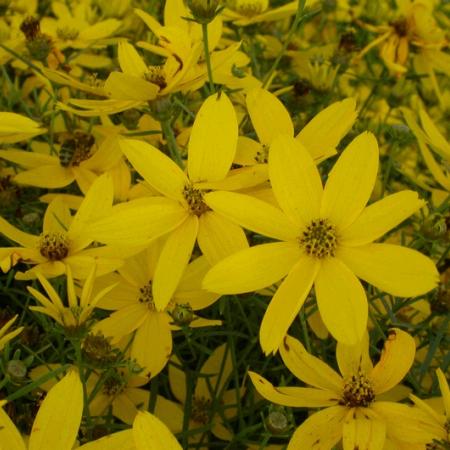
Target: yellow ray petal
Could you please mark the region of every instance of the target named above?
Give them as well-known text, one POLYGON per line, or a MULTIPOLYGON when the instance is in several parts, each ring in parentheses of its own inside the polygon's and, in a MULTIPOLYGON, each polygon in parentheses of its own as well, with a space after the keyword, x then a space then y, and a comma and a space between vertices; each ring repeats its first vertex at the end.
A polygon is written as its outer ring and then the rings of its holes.
POLYGON ((364 209, 358 218, 348 227, 343 231, 339 242, 343 245, 363 245, 371 242, 382 236, 426 204, 424 201, 418 198, 418 194, 413 191, 409 191, 405 190, 388 196, 364 209))
POLYGON ((238 193, 228 192, 211 192, 204 196, 205 202, 215 211, 225 216, 234 222, 252 231, 275 239, 284 240, 294 240, 299 234, 299 230, 280 209, 273 206, 254 197, 238 193))
POLYGON ((121 69, 123 73, 136 77, 143 78, 145 74, 148 70, 147 66, 139 54, 134 47, 134 46, 123 40, 119 42, 118 47, 118 61, 121 69))
POLYGON ((9 223, 0 216, 0 233, 15 242, 25 247, 32 248, 36 248, 39 240, 39 237, 24 232, 18 229, 9 223))
POLYGON ((335 258, 327 258, 322 262, 320 271, 317 275, 315 282, 315 288, 318 306, 323 321, 329 331, 337 341, 349 345, 353 345, 362 339, 365 330, 367 326, 368 312, 368 304, 365 292, 360 282, 348 267, 339 260, 335 258))
POLYGON ((436 438, 443 438, 443 430, 424 412, 416 407, 412 407, 408 405, 391 402, 386 402, 376 401, 371 405, 371 409, 376 413, 383 418, 387 428, 386 430, 389 437, 405 443, 420 444, 424 445, 432 441, 436 438))
POLYGON ((334 392, 311 388, 291 387, 275 387, 266 379, 256 373, 249 371, 248 373, 255 388, 261 396, 273 403, 285 406, 294 407, 303 407, 314 408, 334 405, 337 401, 334 392))
POLYGON ((54 165, 56 169, 56 167, 59 163, 58 157, 47 154, 27 151, 15 150, 9 149, 11 150, 0 150, 0 158, 1 158, 19 165, 25 168, 31 168, 43 166, 47 166, 54 165))
POLYGON ((300 226, 304 226, 310 223, 314 219, 319 218, 320 204, 322 196, 322 185, 319 173, 312 158, 304 147, 292 137, 288 136, 277 136, 273 141, 269 153, 269 174, 275 196, 279 204, 284 211, 294 222, 300 226))
POLYGON ((338 257, 360 278, 382 290, 396 296, 407 297, 422 295, 437 286, 439 275, 432 260, 417 251, 396 245, 384 244, 369 244, 361 247, 341 247, 338 251, 338 257))
POLYGON ((136 450, 132 433, 132 430, 125 430, 123 431, 117 432, 81 446, 76 450, 136 450))
POLYGON ((133 166, 139 173, 150 185, 163 194, 175 200, 179 200, 184 202, 183 191, 184 187, 188 184, 188 180, 182 171, 172 160, 150 144, 142 141, 130 139, 124 139, 120 141, 120 146, 123 152, 133 166))
POLYGON ((363 450, 382 450, 384 447, 386 431, 386 426, 382 419, 372 412, 368 408, 364 408, 364 414, 360 409, 356 409, 354 414, 351 410, 343 422, 343 446, 344 450, 352 450, 356 449, 363 450))
POLYGON ((306 298, 310 291, 320 266, 318 260, 304 255, 295 265, 281 284, 270 302, 262 321, 260 329, 260 343, 263 350, 266 355, 277 352, 290 326, 299 312, 306 298))
POLYGON ((426 132, 432 145, 435 147, 437 152, 445 159, 450 160, 450 144, 444 137, 428 115, 424 109, 419 111, 421 122, 425 132, 426 132))
POLYGON ((342 432, 343 420, 348 412, 347 408, 340 406, 333 406, 320 411, 313 414, 300 425, 291 437, 287 450, 297 450, 301 448, 312 450, 323 450, 333 448, 340 440, 342 436, 342 432))
POLYGON ((179 367, 181 365, 180 361, 174 355, 170 361, 174 363, 169 364, 169 382, 171 390, 175 397, 180 403, 184 404, 186 400, 186 377, 184 371, 179 367))
POLYGON ((324 191, 321 212, 321 216, 329 219, 340 230, 351 224, 357 218, 364 208, 370 196, 374 186, 378 168, 378 161, 379 155, 377 142, 374 136, 370 133, 365 132, 356 137, 345 149, 329 174, 324 191))
POLYGON ((288 335, 284 340, 283 344, 280 348, 280 354, 284 363, 291 372, 299 379, 309 385, 328 391, 332 391, 340 395, 343 388, 343 380, 336 372, 320 359, 308 353, 300 341, 288 335))
POLYGON ((211 266, 212 265, 233 254, 241 250, 248 248, 248 243, 245 233, 240 226, 236 225, 225 217, 213 211, 208 211, 199 218, 198 243, 200 248, 211 266))
POLYGON ((248 249, 242 250, 228 257, 221 261, 210 270, 204 278, 203 287, 208 290, 214 292, 231 294, 249 292, 267 287, 283 278, 291 269, 295 263, 300 257, 301 253, 296 243, 286 242, 280 243, 272 243, 259 245, 248 249))
POLYGON ((297 135, 296 139, 303 144, 315 160, 324 158, 324 156, 336 153, 336 148, 340 141, 351 128, 357 116, 356 109, 356 101, 352 98, 347 99, 334 103, 317 114, 297 135))
POLYGON ((440 368, 436 369, 436 373, 440 389, 444 404, 446 415, 448 419, 450 416, 450 391, 449 387, 448 382, 444 374, 440 368))
POLYGON ((159 90, 158 86, 142 78, 119 72, 112 72, 105 81, 104 86, 106 93, 115 100, 132 101, 142 102, 155 99, 157 97, 159 90))
POLYGON ((9 112, 0 112, 0 143, 8 144, 17 142, 28 139, 46 132, 46 129, 40 128, 40 125, 36 122, 29 118, 21 115, 9 112))
POLYGON ((196 241, 198 230, 198 218, 194 215, 190 215, 186 220, 169 235, 161 252, 159 260, 155 270, 153 282, 153 295, 156 308, 161 311, 165 308, 171 299, 186 268, 191 257, 193 248, 196 241))
POLYGON ((73 172, 69 169, 64 168, 58 165, 45 165, 18 173, 14 178, 17 183, 32 186, 52 189, 65 187, 74 181, 75 178, 73 172))
POLYGON ((4 410, 3 411, 2 404, 3 402, 0 401, 0 450, 26 450, 26 447, 20 433, 14 424, 4 410))
POLYGON ((138 363, 144 370, 141 375, 152 379, 164 368, 168 361, 172 352, 172 338, 170 325, 171 319, 167 313, 160 313, 156 312, 148 315, 146 319, 137 330, 131 349, 131 357, 136 359, 138 363))
POLYGON ((182 448, 165 424, 158 419, 153 415, 147 412, 139 412, 136 417, 133 426, 133 434, 137 450, 159 450, 163 449, 168 450, 182 450, 182 448))
POLYGON ((50 449, 69 450, 73 448, 80 424, 82 415, 83 405, 83 389, 78 375, 75 371, 71 371, 49 391, 36 416, 31 433, 29 443, 29 450, 46 450, 50 449))
POLYGON ((267 90, 260 88, 255 88, 247 94, 246 101, 248 112, 260 142, 265 145, 270 145, 274 137, 279 134, 294 136, 294 130, 292 121, 288 112, 284 106, 278 98, 267 90))
POLYGON ((135 200, 113 207, 112 211, 109 217, 96 221, 86 227, 84 232, 93 239, 106 244, 115 245, 119 247, 137 247, 143 245, 147 245, 149 241, 169 232, 181 224, 187 218, 187 211, 178 203, 166 198, 155 197, 135 200))
POLYGON ((416 347, 414 339, 407 333, 397 328, 389 329, 388 337, 386 341, 379 361, 372 370, 369 375, 375 394, 380 394, 387 391, 397 385, 409 371, 414 361, 416 347))
MULTIPOLYGON (((57 197, 49 204, 47 208, 44 216, 43 227, 43 232, 46 233, 56 232, 61 233, 66 233, 69 229, 72 218, 70 211, 67 205, 63 199, 57 197)), ((72 250, 72 244, 71 247, 72 250)))
POLYGON ((338 342, 336 348, 336 357, 340 371, 344 379, 346 379, 357 373, 361 370, 364 374, 368 374, 372 370, 373 366, 369 354, 369 337, 367 331, 363 336, 362 340, 353 346, 343 344, 338 342))
POLYGON ((192 128, 188 149, 188 171, 190 179, 194 182, 209 181, 215 181, 223 179, 226 175, 230 168, 236 151, 238 132, 238 125, 235 111, 233 105, 225 93, 221 93, 208 97, 199 110, 192 128))

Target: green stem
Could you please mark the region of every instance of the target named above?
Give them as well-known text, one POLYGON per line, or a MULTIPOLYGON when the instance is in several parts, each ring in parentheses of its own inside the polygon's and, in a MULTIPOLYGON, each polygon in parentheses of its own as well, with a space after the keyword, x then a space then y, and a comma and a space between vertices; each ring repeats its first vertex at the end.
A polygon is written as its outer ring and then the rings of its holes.
POLYGON ((278 66, 282 58, 285 54, 288 46, 292 39, 299 25, 305 17, 303 13, 305 6, 306 0, 298 0, 298 5, 296 15, 288 34, 282 48, 277 56, 277 57, 269 71, 266 75, 264 79, 263 88, 268 88, 274 72, 278 66))
POLYGON ((211 63, 209 50, 208 35, 208 24, 206 23, 202 23, 202 29, 203 39, 205 58, 207 69, 209 84, 210 92, 211 94, 215 93, 215 86, 213 81, 213 77, 211 63))
POLYGON ((161 121, 162 130, 165 138, 166 138, 167 144, 170 154, 171 158, 178 164, 178 166, 184 169, 184 166, 176 140, 173 131, 170 119, 168 120, 161 121))

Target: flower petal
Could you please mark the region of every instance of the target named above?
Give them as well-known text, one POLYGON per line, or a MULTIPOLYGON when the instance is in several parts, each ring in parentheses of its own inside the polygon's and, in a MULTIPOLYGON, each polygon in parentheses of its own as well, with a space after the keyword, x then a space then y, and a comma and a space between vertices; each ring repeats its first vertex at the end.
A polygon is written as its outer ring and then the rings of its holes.
POLYGON ((232 294, 248 292, 264 288, 278 281, 285 276, 300 257, 301 253, 296 243, 288 242, 279 242, 259 245, 248 249, 242 250, 222 260, 209 271, 205 277, 203 283, 203 287, 212 292, 232 294))
POLYGON ((424 201, 418 198, 417 192, 405 190, 388 196, 376 202, 365 208, 356 220, 342 232, 342 236, 340 240, 340 244, 350 246, 363 245, 371 242, 377 239, 405 220, 415 212, 425 205, 424 201))
POLYGON ((356 109, 356 102, 354 98, 349 98, 342 101, 336 102, 332 104, 317 114, 299 133, 295 138, 304 145, 315 160, 321 160, 336 153, 336 148, 340 141, 351 128, 357 116, 356 109))
POLYGON ((269 146, 274 137, 279 134, 284 134, 290 136, 294 136, 294 128, 289 113, 279 99, 275 95, 264 89, 260 88, 255 88, 247 94, 246 101, 248 111, 254 128, 261 143, 269 146))
POLYGON ((304 255, 295 265, 281 284, 270 302, 262 321, 260 329, 260 344, 265 354, 276 353, 283 340, 287 333, 290 326, 299 312, 306 298, 310 291, 320 266, 318 260, 304 255))
POLYGON ((262 235, 281 240, 293 240, 300 234, 298 229, 281 210, 263 201, 249 195, 231 192, 218 191, 206 194, 204 198, 206 203, 215 211, 225 216, 234 222, 245 228, 262 235))
POLYGON ((338 251, 338 257, 360 278, 382 290, 396 296, 405 297, 417 296, 428 292, 436 286, 439 280, 439 275, 432 260, 418 252, 409 248, 388 244, 369 244, 361 247, 341 247, 338 251))
POLYGON ((444 374, 440 368, 436 369, 436 373, 440 389, 443 400, 444 405, 447 418, 449 418, 450 416, 450 391, 448 383, 446 378, 444 374))
POLYGON ((114 433, 99 439, 81 446, 76 449, 78 450, 136 450, 132 433, 132 430, 125 430, 118 432, 114 433))
POLYGON ((414 339, 407 333, 397 328, 389 329, 388 337, 386 341, 379 361, 370 373, 369 377, 372 382, 374 391, 377 395, 389 390, 398 384, 409 371, 414 361, 416 347, 414 339))
POLYGON ((198 219, 196 215, 191 215, 167 237, 167 239, 161 252, 160 257, 155 270, 152 287, 154 300, 157 310, 162 311, 167 305, 171 299, 186 268, 191 257, 193 248, 196 241, 198 230, 198 219))
POLYGON ((297 224, 305 226, 312 220, 319 217, 321 200, 323 191, 320 176, 316 166, 312 158, 304 147, 292 137, 288 136, 277 136, 272 142, 269 153, 269 173, 272 186, 275 196, 280 206, 291 219, 297 224))
POLYGON ((9 450, 26 450, 26 447, 20 433, 12 421, 3 409, 2 407, 2 403, 0 400, 0 442, 7 443, 7 447, 0 447, 9 450))
POLYGON ((365 330, 367 326, 368 312, 368 304, 365 292, 360 282, 348 267, 336 258, 328 258, 323 261, 319 272, 315 281, 315 288, 318 306, 323 321, 329 331, 337 341, 349 345, 353 345, 362 339, 365 330))
POLYGON ((344 450, 352 450, 356 449, 361 450, 383 450, 385 442, 386 430, 386 425, 379 417, 367 408, 361 409, 358 408, 353 411, 350 411, 345 420, 343 426, 343 446, 344 450))
POLYGON ((74 181, 75 177, 72 171, 56 165, 46 165, 23 171, 19 173, 14 177, 14 181, 19 184, 27 185, 44 188, 48 188, 52 189, 66 187, 74 181))
POLYGON ((317 450, 327 450, 333 448, 340 440, 342 436, 342 428, 344 418, 348 412, 347 408, 340 406, 332 406, 313 414, 304 421, 297 429, 292 436, 288 445, 287 450, 296 450, 300 449, 317 450))
POLYGON ((138 412, 133 425, 133 434, 136 446, 136 450, 158 450, 162 449, 169 450, 182 450, 182 448, 165 424, 153 415, 146 411, 144 412, 138 412))
POLYGON ((356 137, 346 148, 342 153, 329 174, 324 190, 321 212, 321 216, 329 220, 340 230, 351 224, 360 214, 368 201, 374 187, 378 168, 379 151, 376 139, 371 133, 365 132, 356 137))
POLYGON ((50 389, 38 412, 34 421, 30 436, 29 445, 29 450, 45 450, 49 449, 70 450, 73 448, 81 421, 83 406, 83 389, 77 372, 73 371, 69 371, 65 377, 50 389))
POLYGON ((256 373, 249 371, 248 374, 255 388, 260 395, 271 402, 280 405, 292 407, 302 407, 315 408, 335 405, 336 403, 333 392, 321 390, 320 389, 296 387, 275 387, 266 379, 256 373))
POLYGON ((121 40, 118 45, 118 61, 121 69, 123 73, 137 77, 143 78, 148 69, 145 63, 139 54, 136 50, 135 47, 124 40, 121 40))
POLYGON ((12 225, 1 217, 0 218, 0 233, 7 237, 9 239, 25 247, 32 248, 37 247, 38 241, 39 241, 39 237, 24 232, 12 225))
POLYGON ((123 152, 129 161, 137 171, 153 188, 172 199, 184 202, 183 189, 189 182, 182 170, 171 159, 156 148, 145 142, 132 139, 121 139, 120 146, 123 152))
POLYGON ((236 152, 238 133, 238 125, 235 111, 233 105, 226 94, 222 93, 213 95, 207 98, 198 112, 192 128, 191 134, 188 146, 188 169, 189 177, 193 182, 210 181, 215 181, 223 179, 226 175, 230 168, 236 152))
POLYGON ((336 348, 336 357, 340 371, 344 379, 348 378, 357 373, 361 370, 364 374, 368 374, 372 370, 373 366, 369 354, 369 336, 367 332, 363 336, 362 340, 354 345, 346 345, 338 342, 336 348))
POLYGON ((208 261, 211 265, 220 261, 226 257, 239 251, 248 248, 248 243, 245 233, 242 228, 220 214, 213 211, 208 211, 199 218, 198 243, 200 248, 208 261))
POLYGON ((284 363, 291 372, 299 379, 309 385, 325 390, 332 391, 340 395, 343 388, 343 380, 335 371, 320 359, 308 353, 300 341, 288 335, 285 337, 283 345, 280 348, 280 354, 284 363))

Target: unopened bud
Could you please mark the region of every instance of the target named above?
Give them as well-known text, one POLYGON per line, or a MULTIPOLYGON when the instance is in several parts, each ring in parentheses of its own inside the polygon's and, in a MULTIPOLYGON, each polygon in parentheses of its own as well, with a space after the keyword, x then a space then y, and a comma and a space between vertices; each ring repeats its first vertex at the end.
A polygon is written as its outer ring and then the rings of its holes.
POLYGON ((192 308, 189 304, 177 304, 171 314, 175 324, 179 326, 188 325, 192 322, 195 316, 194 315, 192 308))
POLYGON ((13 380, 17 381, 21 381, 25 379, 27 372, 27 368, 25 364, 21 361, 19 360, 11 360, 7 363, 6 370, 7 372, 13 380))
POLYGON ((265 422, 268 429, 274 434, 282 434, 286 432, 290 427, 289 419, 287 415, 283 409, 274 409, 268 415, 265 422))

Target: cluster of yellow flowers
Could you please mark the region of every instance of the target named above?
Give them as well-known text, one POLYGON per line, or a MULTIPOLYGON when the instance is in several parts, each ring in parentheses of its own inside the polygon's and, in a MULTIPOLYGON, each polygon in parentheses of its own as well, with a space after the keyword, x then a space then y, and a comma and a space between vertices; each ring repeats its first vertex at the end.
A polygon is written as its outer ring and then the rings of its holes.
POLYGON ((450 393, 445 374, 449 365, 449 310, 450 118, 450 4, 431 0, 296 0, 292 2, 260 0, 82 0, 45 2, 0 0, 0 280, 0 450, 99 450, 104 449, 169 450, 193 448, 320 450, 425 450, 450 448, 450 393), (33 401, 37 412, 28 426, 19 415, 33 401), (48 392, 37 411, 38 392, 48 392), (303 383, 294 385, 291 373, 303 383))

